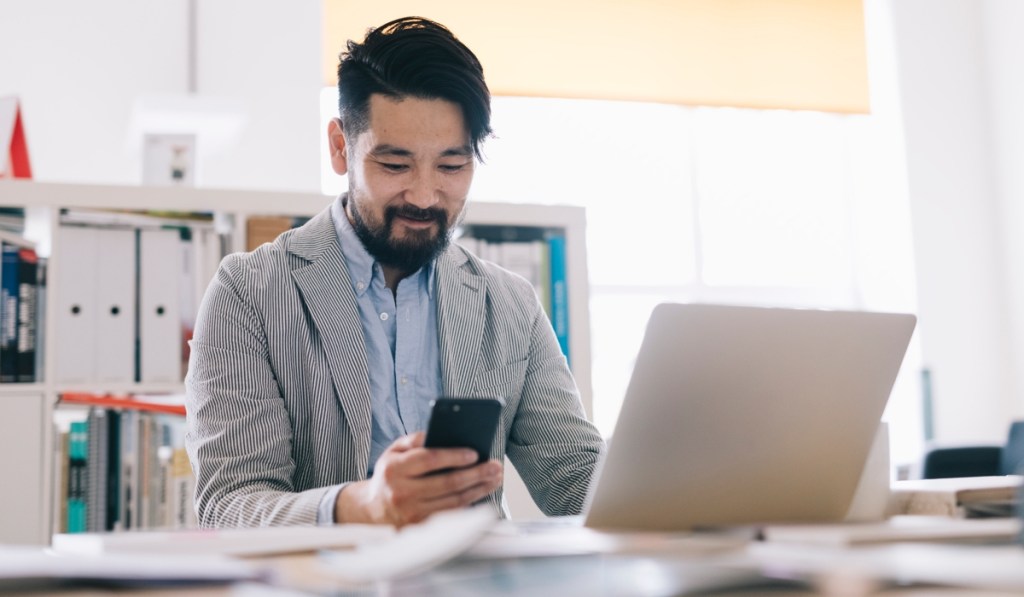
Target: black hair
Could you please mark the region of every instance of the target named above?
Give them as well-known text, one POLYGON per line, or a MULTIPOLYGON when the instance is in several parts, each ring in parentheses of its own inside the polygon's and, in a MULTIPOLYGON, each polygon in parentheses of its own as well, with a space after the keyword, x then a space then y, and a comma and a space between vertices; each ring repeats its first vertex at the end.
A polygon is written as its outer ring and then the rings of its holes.
POLYGON ((369 127, 369 100, 373 93, 397 99, 408 96, 426 99, 443 99, 459 105, 470 136, 474 153, 480 159, 482 141, 492 133, 490 125, 490 94, 483 77, 483 70, 478 58, 443 25, 423 17, 403 17, 368 31, 362 44, 349 39, 346 51, 341 54, 338 69, 339 111, 346 135, 353 139, 369 127))

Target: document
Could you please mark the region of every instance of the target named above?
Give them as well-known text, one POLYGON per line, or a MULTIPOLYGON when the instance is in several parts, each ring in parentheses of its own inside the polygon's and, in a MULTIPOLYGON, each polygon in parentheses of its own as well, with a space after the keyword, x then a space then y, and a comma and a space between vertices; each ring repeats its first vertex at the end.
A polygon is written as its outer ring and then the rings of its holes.
POLYGON ((361 583, 385 580, 411 575, 431 568, 447 561, 463 553, 478 541, 496 522, 496 517, 492 509, 485 505, 469 509, 439 512, 421 523, 404 527, 386 541, 363 543, 353 550, 325 552, 320 562, 320 568, 324 573, 342 581, 353 583, 361 583))
POLYGON ((333 526, 313 527, 305 526, 233 529, 208 529, 173 531, 141 531, 137 532, 56 534, 53 538, 53 550, 59 554, 95 555, 100 554, 170 554, 248 556, 283 554, 331 548, 353 548, 365 544, 380 543, 393 537, 396 531, 390 526, 378 525, 346 524, 333 526))
POLYGON ((242 580, 259 580, 267 577, 268 571, 263 565, 211 556, 184 556, 124 554, 83 557, 79 554, 55 554, 36 548, 0 547, 0 589, 9 590, 53 585, 66 586, 68 582, 81 581, 131 585, 161 584, 173 582, 230 582, 242 580))
POLYGON ((871 544, 903 542, 1005 543, 1014 540, 1021 531, 1021 521, 1016 518, 964 519, 942 516, 899 515, 882 522, 866 523, 769 525, 762 530, 765 542, 842 547, 871 544))
POLYGON ((893 509, 895 514, 919 514, 970 517, 979 517, 996 515, 1011 516, 1017 503, 1017 495, 1022 483, 1022 477, 1018 475, 930 479, 897 481, 893 485, 893 509))

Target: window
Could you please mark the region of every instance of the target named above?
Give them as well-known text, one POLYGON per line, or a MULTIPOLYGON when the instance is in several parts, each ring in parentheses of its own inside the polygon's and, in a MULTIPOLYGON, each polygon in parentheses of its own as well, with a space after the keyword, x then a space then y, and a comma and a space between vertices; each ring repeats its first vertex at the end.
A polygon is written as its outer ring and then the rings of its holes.
MULTIPOLYGON (((478 169, 470 197, 482 201, 580 205, 587 207, 595 422, 604 435, 611 435, 649 314, 658 302, 676 301, 873 310, 915 311, 908 204, 892 157, 901 145, 890 142, 886 126, 870 116, 843 116, 824 113, 704 108, 626 102, 500 97, 493 100, 493 137, 484 145, 485 163, 478 169)), ((894 463, 916 460, 923 445, 917 376, 921 360, 913 343, 887 410, 894 463)), ((338 177, 325 178, 325 192, 340 192, 338 177)), ((325 110, 328 115, 336 111, 332 89, 325 110)))

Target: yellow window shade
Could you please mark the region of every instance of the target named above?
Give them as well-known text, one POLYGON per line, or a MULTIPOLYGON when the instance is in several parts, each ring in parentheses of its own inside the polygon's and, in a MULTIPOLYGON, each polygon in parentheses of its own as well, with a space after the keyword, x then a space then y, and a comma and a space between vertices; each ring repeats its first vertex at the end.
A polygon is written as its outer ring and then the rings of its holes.
POLYGON ((338 56, 347 39, 362 39, 367 29, 401 16, 423 16, 445 24, 480 57, 491 92, 498 95, 630 100, 699 105, 816 110, 847 113, 869 112, 867 69, 862 0, 529 0, 482 2, 478 0, 382 1, 324 0, 324 84, 335 85, 338 56))

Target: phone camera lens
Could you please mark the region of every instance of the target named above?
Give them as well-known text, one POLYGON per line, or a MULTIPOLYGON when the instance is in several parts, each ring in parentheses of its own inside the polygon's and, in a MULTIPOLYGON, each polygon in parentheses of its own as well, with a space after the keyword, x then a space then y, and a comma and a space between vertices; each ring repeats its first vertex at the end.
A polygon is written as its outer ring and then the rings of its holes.
POLYGON ((453 405, 452 410, 455 412, 459 412, 460 408, 460 405, 453 405))

